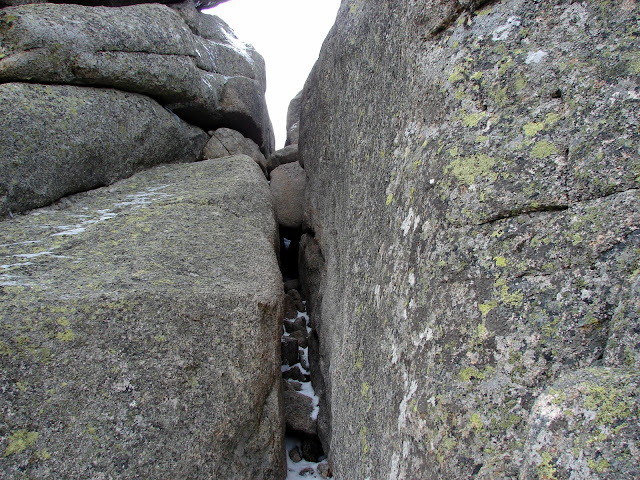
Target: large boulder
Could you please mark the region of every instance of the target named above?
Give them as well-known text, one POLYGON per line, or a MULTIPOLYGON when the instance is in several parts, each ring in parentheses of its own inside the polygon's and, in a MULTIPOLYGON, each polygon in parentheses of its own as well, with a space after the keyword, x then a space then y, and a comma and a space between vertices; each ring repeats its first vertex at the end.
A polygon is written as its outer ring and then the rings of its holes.
POLYGON ((271 183, 270 183, 274 204, 276 219, 281 226, 291 228, 301 228, 303 219, 303 209, 305 194, 306 179, 304 170, 300 167, 299 163, 295 162, 279 166, 271 172, 271 183))
POLYGON ((302 247, 320 250, 300 255, 316 262, 302 271, 320 290, 305 287, 312 324, 319 336, 310 343, 320 356, 312 365, 312 377, 323 381, 318 424, 337 478, 534 478, 634 478, 639 475, 638 414, 636 394, 621 386, 636 386, 640 377, 638 282, 640 259, 640 173, 638 34, 639 3, 619 0, 606 3, 506 0, 472 11, 480 2, 398 0, 393 2, 345 1, 304 90, 299 147, 308 179, 306 221, 302 247), (562 414, 554 424, 547 415, 564 407, 576 415, 562 414))
POLYGON ((162 163, 191 162, 199 159, 200 153, 208 138, 204 131, 186 123, 146 96, 109 89, 70 86, 17 83, 0 84, 0 113, 3 134, 0 138, 0 217, 46 205, 66 195, 110 184, 143 169, 162 163))
POLYGON ((197 12, 190 2, 174 10, 164 5, 146 4, 115 8, 74 5, 34 4, 6 8, 0 11, 0 81, 53 83, 109 87, 150 96, 185 120, 205 129, 227 126, 238 130, 255 141, 267 154, 273 149, 272 132, 264 97, 265 83, 264 62, 254 49, 238 40, 228 26, 219 18, 197 12))
POLYGON ((275 252, 277 234, 267 182, 255 162, 246 155, 197 163, 156 167, 107 187, 66 199, 62 203, 0 223, 0 358, 3 366, 0 372, 0 470, 6 480, 24 478, 258 479, 281 480, 286 472, 279 350, 282 306, 282 281, 275 252))

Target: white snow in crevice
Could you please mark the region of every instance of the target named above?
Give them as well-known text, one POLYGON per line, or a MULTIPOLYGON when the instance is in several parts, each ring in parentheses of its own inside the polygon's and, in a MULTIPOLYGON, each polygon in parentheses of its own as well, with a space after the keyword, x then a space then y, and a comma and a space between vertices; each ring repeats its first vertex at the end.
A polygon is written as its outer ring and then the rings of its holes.
POLYGON ((0 244, 0 247, 5 247, 23 245, 28 245, 41 243, 41 241, 39 240, 36 240, 32 241, 28 241, 18 242, 6 244, 0 244))
POLYGON ((506 24, 500 26, 493 30, 492 35, 492 41, 503 41, 507 39, 512 29, 517 26, 521 25, 520 19, 516 17, 509 17, 506 24))
POLYGON ((221 28, 221 29, 227 40, 231 48, 243 57, 252 65, 255 63, 249 52, 249 46, 244 42, 237 38, 233 32, 228 30, 225 28, 221 28))
POLYGON ((158 191, 168 187, 168 185, 159 185, 161 186, 147 188, 146 190, 133 194, 127 195, 125 201, 114 204, 115 207, 129 206, 133 206, 134 208, 138 208, 149 205, 155 200, 157 200, 157 197, 162 198, 169 198, 171 195, 158 191))
POLYGON ((3 269, 9 269, 15 267, 19 267, 31 265, 34 263, 30 262, 22 262, 20 263, 8 264, 0 265, 0 268, 3 269))
POLYGON ((297 447, 301 449, 301 441, 292 437, 287 437, 285 440, 287 459, 287 476, 285 480, 303 480, 313 478, 322 478, 320 474, 317 471, 317 466, 321 463, 310 462, 303 459, 299 462, 293 462, 289 456, 289 452, 297 446, 297 447), (313 469, 313 473, 300 474, 305 468, 309 468, 313 469))
POLYGON ((311 382, 300 382, 302 386, 301 390, 298 392, 312 399, 313 405, 313 410, 311 414, 311 418, 316 421, 318 416, 319 410, 319 398, 316 394, 311 382))
MULTIPOLYGON (((52 237, 59 236, 67 236, 76 235, 85 232, 87 227, 113 218, 117 216, 117 214, 109 210, 97 210, 96 213, 100 215, 98 218, 84 220, 77 224, 71 225, 61 225, 54 227, 63 231, 51 235, 52 237)), ((81 218, 87 216, 78 216, 81 218)))
POLYGON ((290 246, 291 242, 291 240, 283 237, 283 241, 285 249, 286 250, 288 250, 290 246))
POLYGON ((53 251, 47 251, 43 252, 26 254, 16 254, 12 255, 12 257, 21 258, 34 258, 45 255, 53 255, 53 251))

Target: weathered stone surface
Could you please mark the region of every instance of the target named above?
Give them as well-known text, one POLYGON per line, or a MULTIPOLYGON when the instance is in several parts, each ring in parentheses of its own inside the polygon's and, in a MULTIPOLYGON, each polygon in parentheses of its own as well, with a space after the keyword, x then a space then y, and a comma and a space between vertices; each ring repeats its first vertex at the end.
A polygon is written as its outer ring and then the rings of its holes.
POLYGON ((290 101, 287 112, 286 124, 287 136, 285 146, 296 144, 298 143, 299 133, 299 125, 301 110, 303 90, 301 91, 290 101))
MULTIPOLYGON (((545 393, 566 384, 567 408, 580 412, 579 391, 585 369, 602 368, 602 388, 612 389, 637 379, 637 282, 640 257, 640 223, 638 111, 638 2, 619 2, 501 1, 471 14, 454 1, 344 2, 304 92, 299 150, 309 179, 307 225, 315 237, 303 236, 301 258, 325 259, 325 271, 302 265, 303 277, 320 286, 318 293, 305 285, 312 326, 318 330, 313 375, 323 372, 320 408, 318 427, 324 442, 329 444, 336 478, 457 478, 502 479, 557 471, 555 478, 623 478, 640 464, 636 410, 614 410, 607 425, 581 424, 578 417, 557 426, 563 437, 583 439, 603 428, 594 446, 575 444, 570 451, 553 451, 564 443, 548 435, 533 449, 545 393)), ((593 401, 588 415, 602 415, 605 399, 593 401)))
POLYGON ((626 458, 636 447, 640 434, 640 369, 596 367, 577 371, 561 376, 544 392, 536 399, 529 421, 529 437, 524 449, 526 457, 520 478, 524 480, 543 478, 588 478, 599 477, 623 479, 640 477, 640 465, 636 462, 629 462, 626 458))
POLYGON ((0 139, 0 217, 46 205, 66 195, 110 184, 143 169, 162 163, 197 161, 208 137, 205 132, 184 122, 146 96, 109 89, 17 83, 0 84, 0 115, 3 133, 0 139))
MULTIPOLYGON (((38 3, 68 3, 90 6, 99 6, 116 7, 147 3, 160 3, 171 4, 181 0, 63 0, 55 0, 51 1, 41 0, 0 0, 0 7, 13 6, 38 3)), ((229 0, 187 0, 190 5, 198 9, 211 8, 229 0)))
POLYGON ((180 9, 181 14, 164 5, 148 4, 116 8, 74 5, 32 4, 5 8, 0 13, 0 81, 21 81, 110 87, 151 96, 185 120, 206 129, 227 126, 234 128, 251 138, 268 154, 273 150, 272 132, 264 97, 265 81, 264 62, 254 49, 238 40, 228 26, 217 17, 206 15, 185 7, 180 9), (189 18, 191 29, 182 17, 189 18), (192 28, 202 35, 193 33, 192 28))
POLYGON ((282 479, 285 474, 279 346, 282 281, 274 251, 277 233, 271 210, 268 187, 258 167, 249 157, 231 157, 214 161, 158 167, 112 185, 2 223, 0 229, 0 326, 0 391, 0 471, 7 480, 26 478, 97 478, 282 479))
POLYGON ((243 154, 251 157, 261 168, 266 175, 266 163, 264 155, 261 153, 259 147, 251 140, 245 137, 240 133, 234 130, 227 128, 220 128, 215 131, 203 151, 203 158, 217 158, 228 155, 243 154))
POLYGON ((282 165, 275 169, 271 173, 271 190, 273 195, 276 218, 279 224, 285 227, 298 228, 302 227, 303 213, 303 209, 306 181, 305 172, 297 162, 282 165))

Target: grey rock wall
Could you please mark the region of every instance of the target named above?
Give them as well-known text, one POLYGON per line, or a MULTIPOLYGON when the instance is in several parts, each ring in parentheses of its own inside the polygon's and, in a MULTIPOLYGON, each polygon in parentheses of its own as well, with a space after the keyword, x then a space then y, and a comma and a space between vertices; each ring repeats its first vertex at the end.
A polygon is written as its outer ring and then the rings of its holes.
POLYGON ((277 234, 268 185, 259 166, 248 156, 235 156, 189 164, 156 167, 107 187, 65 199, 59 204, 0 222, 0 411, 0 470, 3 479, 113 478, 258 479, 281 480, 285 473, 279 343, 282 313, 282 280, 275 253, 277 234))
POLYGON ((638 101, 639 97, 638 40, 640 11, 636 2, 499 1, 480 7, 482 2, 343 1, 338 18, 304 90, 299 147, 307 178, 306 236, 300 258, 314 261, 303 270, 313 327, 317 330, 315 374, 322 395, 318 423, 337 478, 371 479, 406 478, 530 478, 555 479, 634 478, 640 475, 637 387, 640 374, 639 320, 637 287, 640 256, 638 101))

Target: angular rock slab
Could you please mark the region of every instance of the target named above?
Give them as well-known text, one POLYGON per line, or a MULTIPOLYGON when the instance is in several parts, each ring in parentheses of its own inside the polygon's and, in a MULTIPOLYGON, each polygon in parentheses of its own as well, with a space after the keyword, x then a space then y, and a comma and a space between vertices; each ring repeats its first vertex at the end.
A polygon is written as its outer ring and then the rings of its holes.
POLYGON ((3 134, 0 138, 0 217, 46 205, 66 195, 110 184, 143 169, 162 163, 189 162, 197 160, 208 138, 204 131, 186 123, 146 96, 109 89, 17 83, 0 84, 0 116, 3 134))
POLYGON ((0 373, 0 468, 5 478, 99 478, 282 479, 285 473, 279 347, 282 283, 274 250, 277 234, 266 181, 258 166, 247 156, 239 156, 185 165, 160 166, 107 187, 68 199, 55 206, 0 223, 0 358, 3 364, 0 373))
POLYGON ((212 136, 205 146, 202 153, 203 158, 208 159, 217 158, 225 156, 242 154, 250 156, 260 167, 266 175, 267 171, 265 158, 256 144, 251 140, 245 137, 240 133, 234 130, 227 128, 219 128, 213 132, 212 136))
POLYGON ((185 120, 207 130, 223 126, 235 128, 251 138, 266 152, 272 149, 272 132, 264 97, 265 83, 264 60, 254 49, 237 39, 230 28, 217 17, 189 10, 186 4, 181 6, 180 13, 164 5, 146 4, 118 8, 47 4, 32 4, 2 9, 0 13, 0 80, 83 85, 110 87, 151 96, 185 120))

